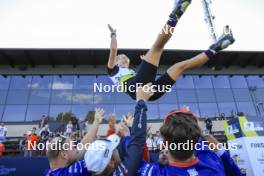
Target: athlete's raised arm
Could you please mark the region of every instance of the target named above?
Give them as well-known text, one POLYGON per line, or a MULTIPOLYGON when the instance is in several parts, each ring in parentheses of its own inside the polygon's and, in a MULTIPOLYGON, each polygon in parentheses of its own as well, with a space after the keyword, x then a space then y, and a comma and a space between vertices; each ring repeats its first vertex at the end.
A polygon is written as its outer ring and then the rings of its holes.
POLYGON ((108 27, 111 33, 111 37, 110 52, 107 66, 109 69, 113 69, 116 64, 117 48, 116 30, 112 28, 112 26, 108 24, 108 27))
MULTIPOLYGON (((95 115, 93 125, 89 129, 86 134, 83 138, 80 143, 84 146, 85 146, 92 143, 96 138, 99 127, 104 117, 104 110, 99 108, 96 108, 95 111, 95 115)), ((86 151, 85 149, 79 151, 78 152, 75 156, 75 160, 78 161, 83 159, 86 151)))

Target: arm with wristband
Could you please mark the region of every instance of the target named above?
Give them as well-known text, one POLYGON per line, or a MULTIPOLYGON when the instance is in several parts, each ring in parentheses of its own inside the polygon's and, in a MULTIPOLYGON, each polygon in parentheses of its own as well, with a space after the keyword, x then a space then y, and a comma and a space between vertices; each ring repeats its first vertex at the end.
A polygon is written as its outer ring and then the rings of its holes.
POLYGON ((114 30, 108 23, 108 27, 111 33, 111 38, 110 51, 107 67, 109 68, 107 69, 112 69, 114 68, 116 64, 117 48, 116 30, 114 30))

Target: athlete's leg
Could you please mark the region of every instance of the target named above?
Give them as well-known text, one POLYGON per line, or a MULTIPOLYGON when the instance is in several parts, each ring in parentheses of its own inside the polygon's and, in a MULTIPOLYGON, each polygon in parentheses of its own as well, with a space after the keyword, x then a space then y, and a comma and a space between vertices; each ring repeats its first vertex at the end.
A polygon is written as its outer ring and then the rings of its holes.
POLYGON ((202 66, 203 65, 209 60, 208 56, 204 53, 202 53, 190 59, 177 63, 170 67, 167 71, 168 75, 175 81, 180 77, 185 70, 202 66))
POLYGON ((159 89, 159 91, 156 91, 152 97, 151 96, 150 101, 153 101, 158 99, 166 93, 164 86, 172 86, 175 82, 182 74, 185 70, 193 68, 199 67, 206 63, 209 59, 213 58, 215 54, 226 48, 230 45, 235 41, 233 37, 232 33, 230 29, 226 30, 227 29, 226 27, 223 35, 222 35, 216 43, 210 46, 208 50, 192 58, 175 64, 168 69, 166 73, 153 82, 153 85, 156 85, 159 89))
POLYGON ((162 53, 164 46, 171 37, 174 29, 178 21, 185 11, 189 5, 191 1, 192 0, 178 0, 178 1, 174 9, 170 15, 170 17, 166 25, 165 24, 165 28, 158 36, 158 37, 153 46, 148 52, 142 59, 142 61, 133 80, 130 80, 130 85, 132 84, 133 85, 137 83, 142 83, 143 85, 148 83, 150 82, 154 82, 156 76, 157 70, 159 63, 160 57, 162 53))
POLYGON ((190 5, 191 1, 192 0, 178 0, 176 5, 169 17, 170 17, 167 23, 159 34, 151 49, 149 50, 143 59, 147 62, 157 67, 158 67, 161 55, 163 51, 165 44, 168 42, 172 35, 175 27, 178 21, 183 14, 186 10, 189 5, 190 5))
POLYGON ((232 33, 228 26, 227 25, 224 29, 224 34, 220 37, 216 43, 210 46, 208 50, 190 59, 177 63, 169 68, 167 71, 168 75, 174 80, 176 81, 183 72, 188 69, 199 67, 205 64, 209 59, 213 58, 215 54, 226 48, 230 45, 235 41, 233 37, 232 33))

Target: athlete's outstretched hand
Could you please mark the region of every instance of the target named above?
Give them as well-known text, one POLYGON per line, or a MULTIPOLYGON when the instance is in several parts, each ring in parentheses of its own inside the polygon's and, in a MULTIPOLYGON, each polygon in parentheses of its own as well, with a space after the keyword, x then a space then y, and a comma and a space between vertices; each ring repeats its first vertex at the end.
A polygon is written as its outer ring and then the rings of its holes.
POLYGON ((147 84, 142 87, 138 87, 136 91, 136 99, 137 101, 141 100, 148 101, 150 97, 154 94, 152 87, 152 83, 149 83, 147 84))
POLYGON ((109 30, 111 33, 111 38, 113 35, 116 36, 116 29, 112 29, 114 28, 109 24, 108 25, 109 30))

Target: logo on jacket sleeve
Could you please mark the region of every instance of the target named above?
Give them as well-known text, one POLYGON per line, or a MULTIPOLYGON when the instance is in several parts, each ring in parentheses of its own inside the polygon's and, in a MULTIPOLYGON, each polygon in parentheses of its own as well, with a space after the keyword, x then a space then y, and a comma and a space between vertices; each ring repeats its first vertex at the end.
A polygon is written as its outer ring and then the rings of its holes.
POLYGON ((195 170, 197 169, 191 168, 193 169, 188 169, 187 171, 189 175, 190 176, 199 176, 197 171, 195 170))

